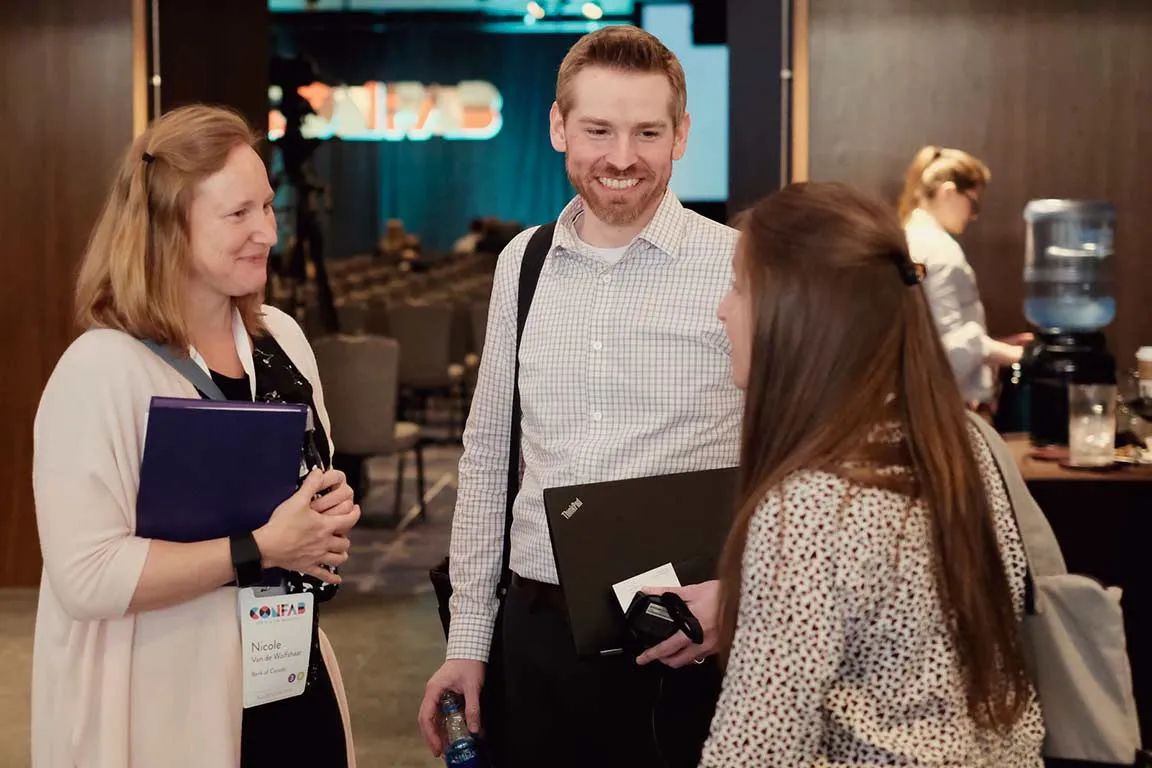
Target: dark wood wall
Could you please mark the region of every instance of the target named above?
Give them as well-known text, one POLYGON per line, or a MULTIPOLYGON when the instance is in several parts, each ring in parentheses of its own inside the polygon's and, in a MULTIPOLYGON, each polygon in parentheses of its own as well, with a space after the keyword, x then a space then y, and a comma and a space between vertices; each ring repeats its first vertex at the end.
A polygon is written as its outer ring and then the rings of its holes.
POLYGON ((1104 198, 1116 204, 1119 218, 1115 262, 1119 314, 1108 332, 1120 366, 1131 367, 1136 346, 1152 343, 1152 64, 1152 2, 1132 0, 808 0, 809 107, 807 144, 810 179, 849 181, 897 198, 904 169, 920 145, 935 144, 963 148, 988 162, 994 179, 985 196, 981 217, 961 240, 978 276, 993 335, 1026 330, 1022 309, 1023 207, 1030 198, 1045 197, 1104 198))
POLYGON ((732 216, 781 186, 782 146, 781 135, 788 125, 783 113, 781 98, 785 85, 780 78, 783 44, 781 30, 786 27, 784 20, 792 0, 728 0, 726 20, 729 55, 729 183, 728 214, 732 216))
POLYGON ((160 106, 162 112, 194 101, 228 105, 240 111, 253 125, 267 129, 269 106, 268 96, 271 40, 270 17, 267 0, 162 0, 159 4, 159 68, 162 79, 160 106))
POLYGON ((0 98, 5 126, 0 139, 0 309, 0 425, 0 586, 38 584, 40 560, 31 484, 32 423, 43 385, 74 332, 70 314, 74 272, 119 156, 133 136, 133 0, 5 0, 0 3, 0 98))
MULTIPOLYGON (((151 23, 144 0, 0 0, 0 110, 5 115, 0 140, 0 291, 0 445, 0 586, 37 584, 41 571, 31 481, 33 422, 41 391, 59 356, 76 334, 72 321, 72 291, 76 268, 121 154, 152 113, 146 80, 151 71, 151 23)), ((266 126, 270 35, 266 0, 164 0, 159 4, 160 104, 162 111, 193 100, 223 103, 240 109, 254 124, 266 126)))

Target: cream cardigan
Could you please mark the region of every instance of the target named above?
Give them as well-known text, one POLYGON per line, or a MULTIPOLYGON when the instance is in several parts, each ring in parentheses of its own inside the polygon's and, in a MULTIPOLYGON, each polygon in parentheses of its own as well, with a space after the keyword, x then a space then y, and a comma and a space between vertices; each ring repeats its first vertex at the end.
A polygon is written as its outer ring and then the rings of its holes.
MULTIPOLYGON (((239 764, 242 709, 241 646, 234 588, 221 588, 173 608, 126 614, 145 561, 150 541, 135 536, 135 505, 149 403, 152 396, 197 397, 195 389, 178 373, 133 337, 115 330, 88 330, 62 355, 43 393, 34 428, 33 485, 44 564, 35 632, 32 690, 32 768, 222 768, 239 764)), ((267 328, 313 386, 316 409, 327 432, 329 426, 315 358, 300 327, 282 311, 264 307, 267 328)), ((327 639, 321 631, 320 642, 344 718, 350 768, 355 766, 346 700, 339 669, 327 639)), ((285 738, 301 737, 294 724, 286 724, 285 738)))

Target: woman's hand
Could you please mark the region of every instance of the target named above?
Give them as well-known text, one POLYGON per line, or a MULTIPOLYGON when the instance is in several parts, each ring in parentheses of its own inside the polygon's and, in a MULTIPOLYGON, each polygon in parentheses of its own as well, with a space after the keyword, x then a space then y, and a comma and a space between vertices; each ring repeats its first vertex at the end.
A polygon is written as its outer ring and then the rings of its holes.
POLYGON ((703 583, 677 588, 644 588, 644 592, 652 594, 672 592, 680 596, 701 625, 705 641, 697 646, 682 632, 678 632, 670 638, 648 649, 637 658, 637 664, 644 665, 654 661, 659 661, 672 668, 682 667, 690 663, 701 663, 706 657, 715 653, 718 645, 720 581, 714 580, 703 583))
POLYGON ((346 497, 343 492, 325 512, 318 512, 312 505, 319 504, 326 498, 314 499, 324 487, 329 474, 314 470, 305 478, 298 491, 276 508, 268 522, 253 534, 267 567, 278 567, 310 575, 326 583, 339 584, 341 577, 319 566, 338 567, 347 560, 350 543, 346 535, 359 519, 361 509, 351 501, 350 488, 346 497))
POLYGON ((1028 345, 1035 340, 1035 335, 1031 332, 1024 332, 1005 337, 1003 337, 998 340, 1010 345, 1023 347, 1028 345))
POLYGON ((347 484, 345 473, 335 469, 331 469, 323 473, 320 489, 321 495, 312 501, 311 508, 317 513, 337 515, 350 513, 353 507, 353 489, 347 484))
POLYGON ((1022 358, 1025 349, 1023 346, 1008 344, 1002 341, 996 340, 991 340, 988 342, 989 352, 985 362, 995 366, 1009 366, 1018 363, 1022 358))

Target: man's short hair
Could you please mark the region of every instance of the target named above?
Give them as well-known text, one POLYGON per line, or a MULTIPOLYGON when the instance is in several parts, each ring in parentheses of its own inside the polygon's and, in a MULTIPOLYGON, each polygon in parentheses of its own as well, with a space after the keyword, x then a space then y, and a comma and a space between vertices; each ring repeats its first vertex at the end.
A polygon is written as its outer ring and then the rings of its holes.
POLYGON ((566 117, 573 103, 572 82, 579 73, 589 67, 600 67, 616 71, 643 74, 662 74, 667 78, 672 90, 670 109, 674 125, 679 126, 685 116, 687 99, 685 74, 679 60, 659 39, 650 33, 634 26, 607 26, 584 36, 569 50, 560 67, 557 80, 556 101, 562 117, 566 117))

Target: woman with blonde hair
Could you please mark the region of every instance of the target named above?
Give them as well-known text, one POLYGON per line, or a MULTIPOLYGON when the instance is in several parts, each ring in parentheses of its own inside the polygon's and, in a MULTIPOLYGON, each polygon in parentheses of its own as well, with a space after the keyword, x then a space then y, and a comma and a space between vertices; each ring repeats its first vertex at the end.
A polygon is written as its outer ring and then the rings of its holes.
POLYGON ((237 588, 270 583, 283 593, 312 593, 315 605, 331 597, 339 578, 333 570, 347 559, 348 532, 360 515, 342 473, 330 469, 332 447, 315 358, 300 328, 284 313, 261 304, 270 250, 276 239, 271 190, 252 129, 237 114, 218 108, 192 105, 164 115, 132 143, 119 168, 83 259, 76 287, 76 308, 81 334, 64 353, 46 385, 35 422, 33 478, 37 518, 44 561, 33 658, 32 759, 34 768, 193 766, 348 766, 353 764, 345 698, 335 655, 313 617, 306 686, 300 694, 245 709, 237 588), (301 445, 307 469, 296 492, 273 510, 266 524, 253 531, 208 541, 177 543, 136 535, 136 503, 149 407, 152 397, 196 398, 217 387, 228 399, 309 405, 315 426, 301 445), (170 349, 173 360, 191 360, 216 387, 194 384, 145 342, 170 349))
POLYGON ((989 405, 993 397, 993 377, 991 366, 1006 366, 1019 362, 1031 334, 1024 333, 1002 340, 991 339, 987 333, 984 308, 979 296, 976 276, 956 239, 979 214, 981 196, 992 178, 989 169, 982 161, 959 149, 928 146, 920 150, 907 170, 897 212, 904 226, 912 259, 927 268, 924 289, 943 344, 965 401, 974 409, 989 405))
POLYGON ((744 766, 964 766, 988 768, 1040 768, 1044 730, 1037 698, 1027 673, 1021 631, 1027 563, 1010 503, 989 448, 964 408, 919 284, 923 273, 910 259, 899 222, 889 207, 837 184, 792 184, 756 205, 742 221, 733 288, 717 311, 732 343, 732 378, 745 393, 737 516, 721 564, 720 647, 727 671, 701 764, 713 768, 744 766))

